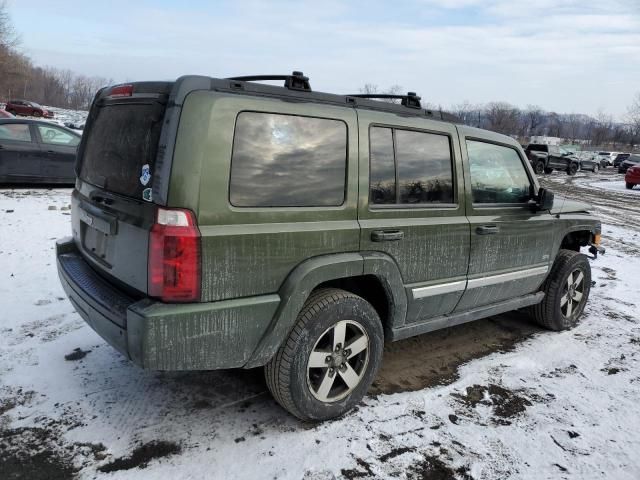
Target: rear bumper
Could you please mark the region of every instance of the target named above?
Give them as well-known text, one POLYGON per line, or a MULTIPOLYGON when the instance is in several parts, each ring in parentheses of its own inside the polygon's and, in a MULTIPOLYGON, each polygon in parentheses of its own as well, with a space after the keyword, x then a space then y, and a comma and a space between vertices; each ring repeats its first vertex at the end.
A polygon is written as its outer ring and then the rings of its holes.
POLYGON ((60 280, 67 295, 79 314, 105 341, 142 368, 154 370, 201 370, 244 367, 268 327, 280 302, 279 295, 268 295, 216 302, 191 304, 167 304, 148 298, 138 300, 131 297, 105 280, 93 270, 78 251, 72 239, 66 238, 56 242, 57 267, 60 280))

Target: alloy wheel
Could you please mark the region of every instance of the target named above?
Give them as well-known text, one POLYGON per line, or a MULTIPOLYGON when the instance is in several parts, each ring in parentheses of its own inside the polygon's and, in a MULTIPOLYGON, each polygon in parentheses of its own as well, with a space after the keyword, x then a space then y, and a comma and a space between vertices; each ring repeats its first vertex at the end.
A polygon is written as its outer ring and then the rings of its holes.
POLYGON ((574 312, 579 309, 579 307, 583 299, 584 287, 584 274, 579 268, 569 274, 563 290, 563 295, 560 300, 560 306, 562 314, 567 318, 571 317, 574 312))
POLYGON ((326 403, 336 402, 348 396, 359 384, 366 372, 369 359, 369 348, 370 340, 365 330, 360 323, 352 320, 341 320, 323 332, 314 346, 309 357, 307 365, 307 382, 310 392, 316 399, 326 403))

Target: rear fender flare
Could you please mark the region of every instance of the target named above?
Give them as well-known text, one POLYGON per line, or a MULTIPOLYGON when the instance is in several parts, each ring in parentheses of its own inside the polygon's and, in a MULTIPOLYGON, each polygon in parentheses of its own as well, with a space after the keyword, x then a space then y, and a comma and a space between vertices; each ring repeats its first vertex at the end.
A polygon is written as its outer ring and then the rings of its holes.
POLYGON ((293 269, 283 283, 278 292, 281 301, 267 330, 244 368, 251 368, 264 365, 271 359, 294 326, 298 315, 308 297, 317 286, 328 281, 371 274, 377 276, 381 281, 390 299, 392 320, 394 326, 399 322, 404 322, 407 301, 400 274, 395 263, 383 254, 369 253, 343 253, 316 257, 306 260, 293 269))

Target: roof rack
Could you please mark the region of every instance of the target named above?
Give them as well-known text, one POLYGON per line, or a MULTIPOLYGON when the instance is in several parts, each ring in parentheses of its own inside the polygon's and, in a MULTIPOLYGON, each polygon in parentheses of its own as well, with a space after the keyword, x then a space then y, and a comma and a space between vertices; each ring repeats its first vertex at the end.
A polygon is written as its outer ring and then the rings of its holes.
POLYGON ((293 90, 311 91, 310 83, 308 77, 304 76, 303 72, 299 71, 293 71, 291 75, 265 75, 245 76, 229 77, 228 80, 245 81, 249 82, 252 81, 260 81, 281 80, 285 81, 284 87, 293 90))
POLYGON ((358 94, 348 95, 349 97, 353 97, 373 99, 401 99, 401 105, 411 108, 421 109, 421 102, 420 104, 421 97, 414 92, 409 92, 405 95, 381 94, 358 94))

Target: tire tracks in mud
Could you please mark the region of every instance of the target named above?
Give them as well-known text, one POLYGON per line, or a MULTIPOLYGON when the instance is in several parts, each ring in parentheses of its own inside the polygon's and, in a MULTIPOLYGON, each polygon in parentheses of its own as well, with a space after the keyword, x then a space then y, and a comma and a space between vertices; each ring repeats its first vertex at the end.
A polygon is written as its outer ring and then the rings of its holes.
POLYGON ((623 181, 623 176, 615 171, 603 171, 597 174, 590 174, 586 176, 571 176, 559 177, 558 174, 538 177, 541 185, 569 199, 589 203, 594 207, 595 213, 608 223, 613 225, 626 227, 640 232, 640 197, 590 186, 594 183, 604 181, 623 181))

